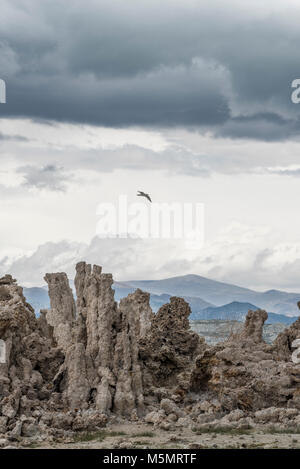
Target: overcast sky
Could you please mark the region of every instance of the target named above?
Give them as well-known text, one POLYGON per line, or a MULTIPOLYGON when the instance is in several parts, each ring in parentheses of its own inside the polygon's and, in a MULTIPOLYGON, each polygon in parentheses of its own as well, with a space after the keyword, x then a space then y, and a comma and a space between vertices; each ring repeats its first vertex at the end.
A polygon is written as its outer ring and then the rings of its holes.
POLYGON ((2 0, 0 22, 0 78, 5 80, 7 88, 7 104, 0 104, 0 273, 12 272, 23 285, 42 285, 45 271, 66 271, 73 277, 75 261, 84 260, 100 264, 119 280, 137 278, 150 279, 192 273, 261 290, 272 288, 300 291, 300 106, 291 102, 291 82, 300 76, 299 46, 300 40, 300 5, 298 0, 259 1, 127 0, 73 0, 67 8, 62 0, 2 0), (100 202, 117 202, 119 194, 127 194, 129 202, 135 202, 137 189, 150 193, 154 202, 200 202, 205 204, 205 244, 189 251, 183 241, 98 239, 96 235, 97 207, 100 202))

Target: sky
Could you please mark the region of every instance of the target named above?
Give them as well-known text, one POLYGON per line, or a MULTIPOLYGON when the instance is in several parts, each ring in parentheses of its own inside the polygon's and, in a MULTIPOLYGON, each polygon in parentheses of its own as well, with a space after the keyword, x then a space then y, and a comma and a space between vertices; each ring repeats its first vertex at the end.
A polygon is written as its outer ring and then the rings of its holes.
POLYGON ((73 278, 75 262, 82 260, 99 264, 118 280, 163 278, 192 273, 258 290, 277 289, 300 291, 300 222, 299 211, 300 189, 300 106, 291 102, 292 80, 299 78, 300 4, 295 0, 262 1, 127 0, 74 0, 66 9, 63 0, 2 0, 0 23, 0 79, 5 80, 7 91, 6 104, 0 104, 0 274, 12 273, 23 286, 42 285, 45 272, 65 271, 73 278), (117 203, 120 194, 126 194, 130 203, 136 202, 137 189, 150 193, 154 203, 203 203, 205 208, 204 226, 205 242, 189 250, 184 240, 144 239, 102 239, 97 236, 97 207, 102 203, 117 203))

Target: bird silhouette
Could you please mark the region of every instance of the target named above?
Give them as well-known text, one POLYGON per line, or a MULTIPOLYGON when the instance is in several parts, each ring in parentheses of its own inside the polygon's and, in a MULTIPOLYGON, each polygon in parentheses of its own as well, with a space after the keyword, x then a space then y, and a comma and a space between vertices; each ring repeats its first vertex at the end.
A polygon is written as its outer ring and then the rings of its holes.
POLYGON ((151 203, 152 201, 150 197, 149 194, 146 193, 142 191, 138 191, 138 192, 137 196, 141 196, 147 198, 151 203))

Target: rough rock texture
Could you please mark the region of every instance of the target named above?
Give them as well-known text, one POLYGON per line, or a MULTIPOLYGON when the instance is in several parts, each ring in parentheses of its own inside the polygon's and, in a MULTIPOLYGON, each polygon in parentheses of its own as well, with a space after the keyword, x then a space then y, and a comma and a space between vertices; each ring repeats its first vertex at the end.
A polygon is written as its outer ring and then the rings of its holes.
POLYGON ((53 327, 54 338, 55 338, 59 347, 66 351, 72 340, 72 328, 75 317, 75 304, 72 291, 69 285, 68 279, 66 273, 57 273, 55 274, 45 274, 45 280, 48 285, 51 309, 46 312, 46 319, 48 324, 53 327))
MULTIPOLYGON (((300 316, 297 321, 296 321, 288 328, 280 334, 279 334, 274 343, 279 359, 284 360, 289 360, 292 352, 292 345, 293 341, 300 338, 300 316)), ((298 306, 300 310, 300 302, 298 302, 298 306)))
POLYGON ((74 321, 72 297, 68 284, 62 289, 65 279, 61 274, 46 275, 46 280, 52 284, 54 280, 59 287, 58 292, 54 289, 49 288, 51 304, 55 305, 55 311, 62 310, 62 319, 55 313, 51 312, 47 313, 47 320, 50 314, 51 324, 54 328, 54 335, 62 340, 61 347, 65 352, 65 360, 54 380, 66 406, 71 409, 81 408, 86 409, 91 407, 102 413, 108 414, 112 412, 128 416, 134 413, 141 415, 144 410, 143 388, 141 364, 139 360, 139 339, 145 336, 150 327, 150 322, 153 314, 149 305, 149 294, 138 290, 121 301, 119 308, 114 300, 114 292, 112 288, 113 280, 111 274, 102 274, 101 267, 88 265, 82 262, 77 265, 76 270, 75 284, 77 296, 77 302, 76 321, 74 321), (60 333, 62 323, 72 326, 72 335, 60 333), (61 306, 57 307, 60 300, 61 306))
POLYGON ((178 393, 184 394, 189 388, 190 373, 194 359, 204 348, 204 340, 196 333, 191 331, 188 318, 191 312, 189 305, 182 298, 170 297, 170 303, 162 306, 152 320, 148 333, 140 341, 140 357, 143 363, 145 372, 145 379, 147 382, 147 389, 165 387, 176 387, 178 393))
POLYGON ((15 280, 7 275, 0 280, 0 338, 5 344, 5 363, 0 363, 0 430, 12 430, 15 426, 17 416, 23 415, 23 419, 32 415, 34 411, 42 411, 47 408, 51 409, 56 406, 54 388, 52 382, 55 375, 64 358, 62 351, 55 344, 52 337, 45 337, 42 333, 33 310, 24 298, 22 288, 16 285, 15 280))
POLYGON ((116 392, 114 398, 114 410, 124 415, 130 415, 136 411, 137 415, 143 415, 144 410, 144 396, 142 366, 139 355, 140 349, 139 340, 143 339, 150 328, 153 314, 149 304, 150 299, 150 295, 138 289, 135 293, 129 294, 127 298, 122 299, 119 306, 120 318, 120 330, 117 335, 115 344, 114 363, 114 373, 117 377, 116 388, 116 392))
MULTIPOLYGON (((262 341, 262 328, 267 316, 266 311, 258 310, 248 312, 244 328, 240 334, 234 335, 225 342, 207 350, 197 358, 192 377, 192 390, 196 392, 206 391, 217 397, 223 409, 230 411, 237 409, 248 411, 253 411, 271 406, 286 406, 300 409, 299 395, 300 387, 300 367, 291 361, 291 354, 280 354, 280 348, 277 340, 272 346, 262 341)), ((294 337, 297 326, 296 323, 285 331, 284 337, 294 337)))
POLYGON ((114 299, 112 275, 102 273, 101 267, 80 262, 76 267, 76 304, 66 275, 62 273, 46 274, 45 279, 49 287, 50 309, 42 311, 38 319, 24 297, 22 289, 9 274, 0 279, 0 434, 14 442, 21 438, 39 438, 46 433, 49 437, 64 438, 76 431, 97 429, 114 419, 144 420, 167 431, 175 427, 212 426, 218 425, 242 428, 272 424, 282 428, 300 424, 300 364, 292 361, 296 339, 300 339, 300 319, 280 334, 273 344, 266 344, 262 337, 262 329, 267 316, 265 311, 249 311, 243 328, 227 340, 214 346, 207 345, 204 339, 190 329, 189 321, 190 307, 182 298, 173 297, 154 315, 149 305, 149 294, 138 290, 121 300, 119 306, 114 299))
POLYGON ((252 311, 250 310, 247 315, 246 318, 243 330, 241 332, 237 337, 237 342, 245 343, 249 342, 251 346, 254 342, 258 344, 263 342, 263 326, 268 317, 267 311, 262 310, 252 311))

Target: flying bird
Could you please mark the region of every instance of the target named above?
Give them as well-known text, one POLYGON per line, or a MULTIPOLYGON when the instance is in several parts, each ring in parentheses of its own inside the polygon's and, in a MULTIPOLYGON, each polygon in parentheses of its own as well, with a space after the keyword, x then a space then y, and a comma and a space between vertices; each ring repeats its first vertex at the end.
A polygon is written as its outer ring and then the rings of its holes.
POLYGON ((138 192, 137 196, 141 196, 147 198, 151 203, 152 201, 150 197, 149 194, 145 193, 141 191, 138 191, 138 192))

